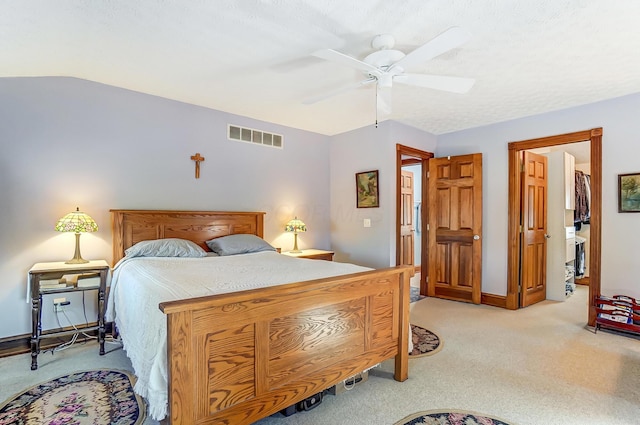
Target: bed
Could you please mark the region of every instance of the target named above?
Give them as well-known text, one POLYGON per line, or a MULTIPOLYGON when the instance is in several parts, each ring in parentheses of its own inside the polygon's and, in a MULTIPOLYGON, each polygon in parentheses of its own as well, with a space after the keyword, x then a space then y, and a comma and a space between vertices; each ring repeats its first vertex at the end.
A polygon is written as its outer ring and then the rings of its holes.
POLYGON ((402 266, 379 270, 366 269, 355 265, 288 257, 275 252, 257 252, 228 257, 123 259, 126 250, 142 241, 176 238, 191 241, 208 250, 206 241, 238 234, 263 237, 264 212, 169 211, 165 210, 111 210, 112 219, 114 272, 106 317, 115 322, 139 380, 135 390, 147 399, 151 416, 157 419, 164 417, 172 424, 250 424, 305 399, 385 360, 394 359, 394 380, 403 381, 408 377, 409 314, 409 287, 410 267, 402 266), (205 283, 204 288, 189 285, 183 290, 181 281, 202 280, 204 275, 217 277, 229 286, 205 283), (242 279, 258 282, 258 287, 249 290, 242 279), (160 280, 160 287, 143 289, 152 280, 160 280), (297 268, 306 270, 301 276, 290 270, 297 268), (244 273, 253 268, 258 277, 244 273), (126 282, 133 279, 130 294, 126 282))

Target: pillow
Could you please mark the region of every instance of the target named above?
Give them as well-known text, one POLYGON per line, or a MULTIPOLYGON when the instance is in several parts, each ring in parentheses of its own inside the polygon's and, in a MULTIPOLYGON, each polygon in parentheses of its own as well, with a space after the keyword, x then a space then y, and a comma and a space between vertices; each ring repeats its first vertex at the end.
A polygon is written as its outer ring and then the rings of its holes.
POLYGON ((176 238, 167 238, 166 239, 150 240, 142 241, 125 250, 126 257, 203 257, 206 256, 206 251, 195 243, 188 240, 176 238))
POLYGON ((276 251, 276 248, 275 248, 259 237, 251 234, 236 234, 213 239, 206 242, 207 246, 214 252, 222 256, 250 253, 265 251, 276 251))

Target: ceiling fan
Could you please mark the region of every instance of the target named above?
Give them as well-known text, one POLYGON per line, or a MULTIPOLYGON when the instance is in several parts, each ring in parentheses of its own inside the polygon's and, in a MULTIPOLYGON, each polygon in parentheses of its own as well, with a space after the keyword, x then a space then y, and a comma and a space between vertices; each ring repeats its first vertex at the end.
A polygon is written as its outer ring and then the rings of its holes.
POLYGON ((346 66, 363 72, 366 78, 360 81, 303 101, 304 104, 312 104, 345 92, 354 89, 376 83, 376 96, 377 112, 384 113, 391 113, 390 89, 394 83, 404 84, 457 93, 465 93, 471 89, 475 82, 473 78, 408 73, 404 70, 416 65, 423 63, 437 56, 461 45, 470 39, 470 34, 465 30, 459 27, 452 27, 416 49, 407 54, 393 48, 395 44, 393 36, 387 34, 377 35, 372 41, 371 45, 376 51, 368 55, 362 61, 332 49, 324 49, 313 52, 313 56, 346 66))

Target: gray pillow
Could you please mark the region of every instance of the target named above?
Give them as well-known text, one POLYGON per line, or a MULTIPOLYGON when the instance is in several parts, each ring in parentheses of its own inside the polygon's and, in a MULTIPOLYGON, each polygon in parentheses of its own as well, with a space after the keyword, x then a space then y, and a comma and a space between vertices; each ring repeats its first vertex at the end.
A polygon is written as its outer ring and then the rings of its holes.
POLYGON ((188 240, 176 238, 168 238, 164 239, 142 241, 125 250, 126 257, 202 257, 206 256, 206 251, 195 243, 188 240))
POLYGON ((237 254, 252 253, 264 251, 276 251, 276 249, 268 243, 259 237, 251 234, 236 234, 213 239, 206 242, 207 246, 214 252, 221 256, 235 255, 237 254))

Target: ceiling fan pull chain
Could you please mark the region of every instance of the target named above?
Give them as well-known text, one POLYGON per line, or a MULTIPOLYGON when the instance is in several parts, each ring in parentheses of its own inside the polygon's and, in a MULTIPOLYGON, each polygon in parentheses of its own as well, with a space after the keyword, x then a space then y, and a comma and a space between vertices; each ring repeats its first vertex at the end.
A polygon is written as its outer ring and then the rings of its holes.
POLYGON ((377 83, 375 93, 376 93, 375 112, 375 127, 377 130, 378 126, 378 94, 377 83))

